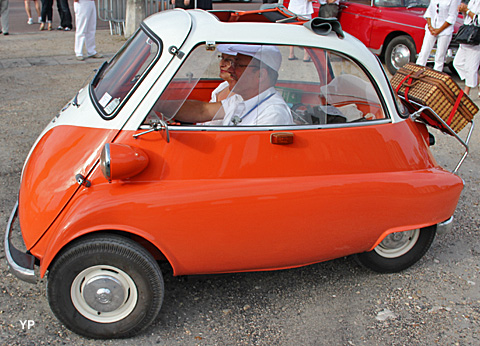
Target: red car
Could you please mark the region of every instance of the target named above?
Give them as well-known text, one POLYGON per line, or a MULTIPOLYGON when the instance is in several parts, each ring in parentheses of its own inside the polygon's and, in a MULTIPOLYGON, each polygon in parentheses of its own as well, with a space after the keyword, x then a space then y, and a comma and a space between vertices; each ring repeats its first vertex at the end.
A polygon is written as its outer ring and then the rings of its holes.
MULTIPOLYGON (((430 0, 351 0, 349 1, 341 1, 340 5, 339 20, 344 31, 350 33, 361 41, 375 54, 382 57, 389 72, 393 74, 402 66, 408 62, 415 61, 423 42, 426 21, 423 17, 430 0)), ((451 64, 456 50, 456 46, 451 46, 446 55, 446 65, 451 64)), ((314 16, 318 16, 319 5, 318 1, 314 0, 314 16)), ((455 25, 456 31, 463 21, 459 19, 455 25)), ((290 0, 284 0, 284 6, 288 6, 290 0)))

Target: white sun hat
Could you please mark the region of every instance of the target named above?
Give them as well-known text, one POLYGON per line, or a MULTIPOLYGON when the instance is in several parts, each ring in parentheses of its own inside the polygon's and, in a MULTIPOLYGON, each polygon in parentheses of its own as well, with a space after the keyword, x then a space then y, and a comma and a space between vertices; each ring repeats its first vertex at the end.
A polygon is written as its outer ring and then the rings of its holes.
POLYGON ((259 60, 274 70, 278 72, 282 62, 282 56, 279 50, 276 46, 268 45, 258 45, 236 44, 220 44, 217 46, 217 50, 222 53, 236 56, 237 54, 241 54, 253 57, 259 60))

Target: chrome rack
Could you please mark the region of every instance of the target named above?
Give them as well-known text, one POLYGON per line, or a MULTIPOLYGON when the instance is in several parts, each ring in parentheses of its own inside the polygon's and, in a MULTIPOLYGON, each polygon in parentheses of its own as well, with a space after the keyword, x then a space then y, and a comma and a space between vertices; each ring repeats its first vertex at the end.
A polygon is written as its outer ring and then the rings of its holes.
POLYGON ((460 137, 433 109, 411 100, 406 101, 405 97, 398 95, 402 100, 418 107, 418 110, 414 112, 411 116, 413 120, 417 120, 424 111, 427 111, 437 120, 444 126, 446 131, 451 135, 456 138, 465 149, 465 151, 460 160, 452 172, 452 173, 456 174, 458 170, 468 155, 469 151, 469 144, 474 127, 474 123, 473 119, 472 119, 469 131, 465 140, 460 137))

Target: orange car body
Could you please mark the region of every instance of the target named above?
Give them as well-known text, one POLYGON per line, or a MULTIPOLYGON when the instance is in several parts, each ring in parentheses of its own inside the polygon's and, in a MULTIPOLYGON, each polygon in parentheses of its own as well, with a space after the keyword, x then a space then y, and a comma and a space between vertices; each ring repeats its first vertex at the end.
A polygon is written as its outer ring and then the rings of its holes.
MULTIPOLYGON (((140 147, 151 158, 147 168, 132 178, 108 183, 96 165, 89 175, 91 187, 79 186, 73 177, 71 158, 86 157, 85 148, 89 148, 94 139, 113 137, 112 132, 89 128, 58 128, 74 145, 65 147, 65 140, 54 131, 46 135, 32 155, 39 161, 30 160, 25 169, 20 192, 20 220, 25 240, 30 252, 39 259, 42 276, 54 257, 66 244, 88 233, 109 230, 121 231, 138 237, 154 246, 171 264, 176 275, 279 269, 304 265, 371 250, 389 233, 424 227, 444 221, 453 215, 463 184, 460 178, 440 168, 434 161, 416 124, 408 120, 395 125, 380 125, 343 132, 339 139, 337 129, 327 130, 319 137, 315 131, 296 132, 291 145, 271 145, 272 131, 228 133, 170 130, 171 142, 167 143, 155 132, 135 140, 129 131, 120 133, 113 142, 140 147), (315 157, 304 150, 309 145, 322 148, 315 157), (152 160, 151 151, 160 151, 162 156, 152 160), (38 162, 53 164, 50 170, 38 162), (52 171, 56 172, 56 180, 47 175, 52 171), (45 207, 36 212, 34 205, 45 207), (62 180, 58 178, 58 172, 64 172, 62 180), (53 194, 54 190, 61 190, 62 194, 53 194)), ((78 167, 87 171, 89 167, 78 167)))

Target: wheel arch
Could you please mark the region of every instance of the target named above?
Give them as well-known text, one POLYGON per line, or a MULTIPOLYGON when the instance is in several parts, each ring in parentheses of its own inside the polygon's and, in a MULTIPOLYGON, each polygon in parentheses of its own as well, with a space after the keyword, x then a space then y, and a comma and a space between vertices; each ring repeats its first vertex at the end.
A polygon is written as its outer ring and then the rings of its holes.
POLYGON ((372 251, 389 235, 398 232, 411 231, 409 230, 428 228, 433 227, 436 231, 437 225, 439 223, 421 223, 421 224, 405 226, 397 227, 386 230, 385 232, 380 235, 376 241, 366 252, 372 251))
POLYGON ((417 55, 419 51, 419 48, 417 48, 422 46, 418 46, 415 41, 415 40, 409 33, 402 31, 394 31, 392 32, 391 32, 385 37, 380 56, 384 59, 385 57, 386 50, 390 42, 395 38, 401 36, 407 36, 412 42, 415 48, 417 55))
POLYGON ((51 242, 45 251, 45 255, 40 262, 40 276, 43 278, 46 272, 53 264, 58 257, 65 251, 86 238, 94 237, 98 235, 114 234, 133 240, 141 246, 151 254, 155 260, 168 262, 170 266, 172 266, 171 262, 162 250, 157 247, 154 243, 142 235, 129 231, 113 229, 100 229, 96 230, 93 230, 81 232, 76 234, 70 238, 64 238, 67 239, 60 244, 57 242, 51 242))

